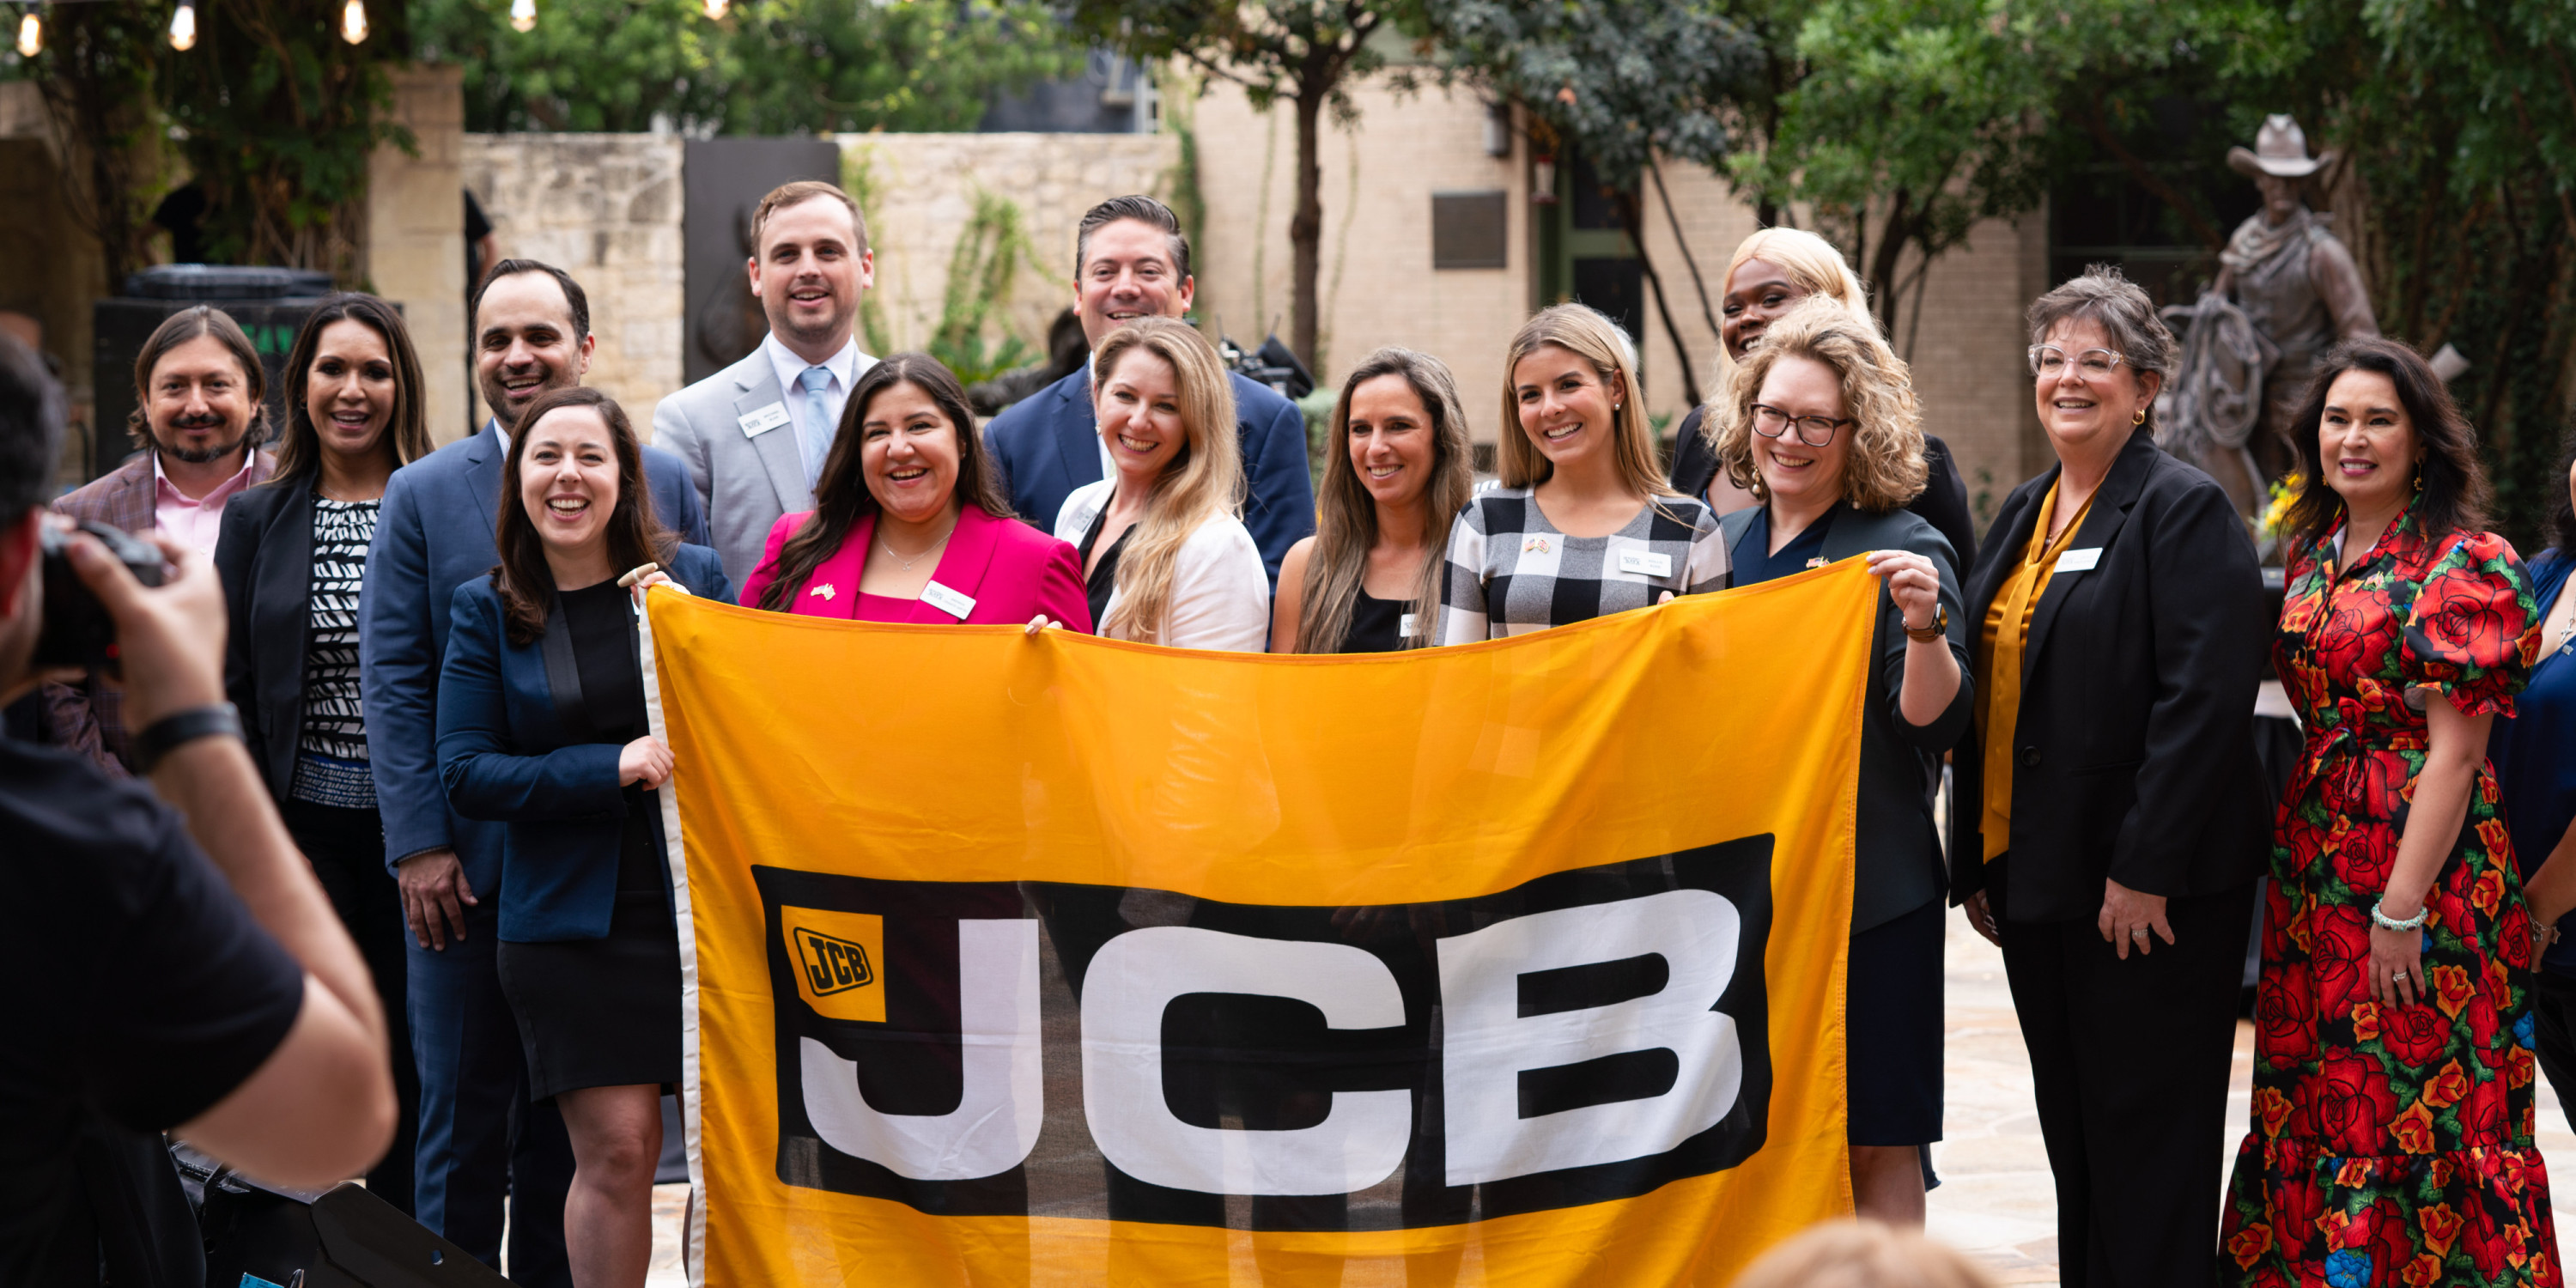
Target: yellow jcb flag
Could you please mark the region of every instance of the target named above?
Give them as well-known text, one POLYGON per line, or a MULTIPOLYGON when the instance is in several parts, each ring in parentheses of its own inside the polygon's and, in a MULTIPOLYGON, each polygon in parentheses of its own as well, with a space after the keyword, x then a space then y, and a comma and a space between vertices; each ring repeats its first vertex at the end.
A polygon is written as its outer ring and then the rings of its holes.
POLYGON ((664 805, 682 897, 692 1175, 702 1188, 690 1253, 708 1285, 1523 1285, 1716 1283, 1788 1232, 1848 1208, 1843 1007, 1859 735, 1875 585, 1857 560, 1777 582, 1507 641, 1394 655, 1278 657, 1175 651, 1016 628, 875 626, 754 612, 656 591, 651 606, 659 721, 680 766, 664 805))

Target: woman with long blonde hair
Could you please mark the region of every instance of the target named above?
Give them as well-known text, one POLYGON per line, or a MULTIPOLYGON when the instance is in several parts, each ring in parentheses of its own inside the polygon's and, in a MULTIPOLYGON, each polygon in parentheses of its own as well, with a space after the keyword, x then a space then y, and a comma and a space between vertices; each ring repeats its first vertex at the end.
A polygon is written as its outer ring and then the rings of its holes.
POLYGON ((1507 429, 1499 441, 1500 487, 1476 496, 1454 522, 1447 547, 1439 641, 1461 643, 1525 633, 1722 588, 1728 568, 1715 517, 1702 501, 1672 491, 1662 477, 1641 398, 1633 343, 1607 316, 1577 303, 1539 310, 1516 334, 1506 356, 1502 409, 1507 429))
POLYGON ((1443 538, 1474 490, 1468 431, 1451 372, 1436 358, 1408 349, 1387 346, 1369 355, 1348 375, 1334 410, 1319 505, 1318 532, 1295 543, 1285 558, 1273 613, 1272 650, 1280 652, 1386 652, 1430 644, 1438 595, 1443 538))
MULTIPOLYGON (((1863 284, 1831 242, 1811 232, 1790 228, 1765 228, 1746 237, 1733 252, 1724 281, 1716 389, 1725 390, 1732 372, 1773 324, 1810 296, 1827 295, 1875 329, 1876 325, 1863 284)), ((1676 491, 1704 499, 1721 515, 1752 507, 1758 500, 1720 467, 1717 450, 1723 428, 1723 394, 1709 406, 1692 410, 1675 434, 1669 482, 1676 491)), ((1951 452, 1938 436, 1925 435, 1926 486, 1905 508, 1924 518, 1951 543, 1962 569, 1974 563, 1977 532, 1951 452)))
POLYGON ((1258 548, 1237 515, 1244 480, 1232 390, 1218 354, 1196 330, 1176 319, 1151 316, 1128 324, 1102 340, 1092 363, 1096 423, 1113 466, 1111 476, 1073 491, 1057 515, 1054 535, 1077 546, 1089 604, 1099 635, 1184 648, 1262 652, 1269 624, 1269 586, 1258 548))

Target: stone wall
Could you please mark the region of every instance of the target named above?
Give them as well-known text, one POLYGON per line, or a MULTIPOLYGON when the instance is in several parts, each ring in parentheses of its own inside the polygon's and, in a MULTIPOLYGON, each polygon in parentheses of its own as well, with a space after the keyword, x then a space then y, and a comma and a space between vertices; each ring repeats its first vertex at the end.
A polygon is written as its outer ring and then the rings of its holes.
POLYGON ((676 136, 629 134, 467 134, 459 150, 461 177, 493 222, 499 255, 539 259, 566 269, 586 290, 597 345, 586 382, 616 397, 641 430, 659 399, 681 387, 683 329, 682 140, 676 136))
POLYGON ((1109 197, 1141 192, 1168 196, 1168 179, 1178 157, 1177 140, 1169 134, 876 133, 841 135, 845 185, 865 196, 876 275, 872 299, 893 349, 927 346, 943 315, 952 256, 984 193, 1000 197, 1013 205, 1030 254, 987 335, 995 345, 1005 333, 1019 337, 1034 356, 1043 353, 1048 325, 1072 300, 1072 265, 1076 224, 1086 209, 1109 197))
POLYGON ((460 161, 462 122, 461 68, 450 66, 407 66, 391 69, 394 119, 413 133, 414 152, 382 144, 370 159, 365 218, 366 288, 400 304, 424 374, 425 412, 434 441, 443 443, 462 436, 475 424, 466 346, 465 277, 460 161))

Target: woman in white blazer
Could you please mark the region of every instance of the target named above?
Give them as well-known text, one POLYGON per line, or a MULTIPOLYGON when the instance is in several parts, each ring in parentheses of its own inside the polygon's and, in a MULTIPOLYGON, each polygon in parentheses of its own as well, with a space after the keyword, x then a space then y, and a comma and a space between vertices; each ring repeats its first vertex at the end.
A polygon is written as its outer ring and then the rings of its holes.
POLYGON ((1269 583, 1254 539, 1236 515, 1243 477, 1232 392, 1218 353, 1196 330, 1175 319, 1154 317, 1133 322, 1105 338, 1093 358, 1092 382, 1096 421, 1112 468, 1109 477, 1074 490, 1056 517, 1055 536, 1078 547, 1092 616, 1100 635, 1173 647, 1255 652, 1265 650, 1269 620, 1269 583))

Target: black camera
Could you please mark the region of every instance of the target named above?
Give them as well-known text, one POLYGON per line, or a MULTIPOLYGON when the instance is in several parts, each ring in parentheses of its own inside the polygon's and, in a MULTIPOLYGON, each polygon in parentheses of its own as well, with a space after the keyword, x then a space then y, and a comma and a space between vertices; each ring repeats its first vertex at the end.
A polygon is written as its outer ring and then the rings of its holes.
POLYGON ((80 668, 121 679, 114 621, 68 561, 68 547, 74 532, 84 532, 98 539, 144 586, 158 586, 164 581, 165 563, 159 548, 112 526, 91 521, 52 520, 39 525, 42 572, 42 624, 32 660, 34 669, 80 668))

